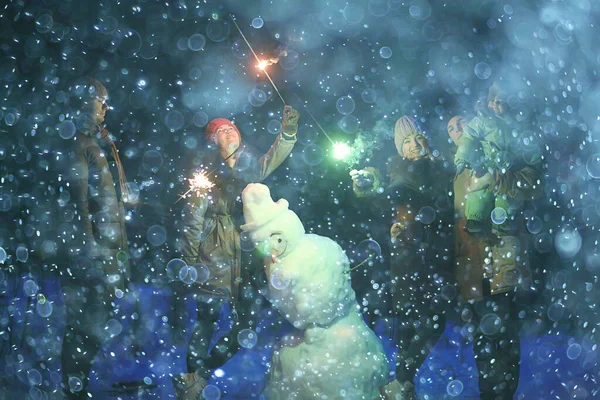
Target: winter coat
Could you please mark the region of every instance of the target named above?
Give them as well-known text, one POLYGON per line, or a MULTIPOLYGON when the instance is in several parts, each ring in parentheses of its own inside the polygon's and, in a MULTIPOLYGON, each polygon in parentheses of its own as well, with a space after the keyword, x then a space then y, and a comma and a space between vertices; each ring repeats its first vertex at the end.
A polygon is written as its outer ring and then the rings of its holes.
POLYGON ((209 274, 208 280, 197 285, 197 289, 202 293, 212 296, 230 297, 237 302, 240 284, 243 280, 241 262, 241 252, 239 230, 242 220, 241 193, 246 184, 261 182, 279 166, 291 152, 297 139, 287 139, 279 134, 269 151, 259 158, 246 145, 239 150, 236 163, 232 169, 223 162, 222 156, 217 152, 212 152, 205 157, 204 167, 209 170, 217 168, 211 179, 215 185, 207 195, 199 197, 192 195, 183 209, 183 232, 179 246, 184 261, 189 265, 203 264, 208 268, 209 274))
POLYGON ((497 171, 494 177, 496 183, 489 188, 496 194, 515 197, 517 191, 529 200, 537 197, 541 194, 540 177, 541 154, 538 148, 532 145, 524 145, 522 136, 517 125, 508 117, 504 118, 484 109, 479 112, 477 117, 473 118, 468 124, 460 145, 456 151, 455 164, 466 162, 473 170, 492 169, 497 171))
POLYGON ((465 209, 467 189, 470 183, 471 177, 471 170, 466 169, 456 176, 454 183, 454 206, 455 220, 454 224, 455 246, 455 278, 458 284, 461 296, 465 301, 472 300, 478 300, 482 298, 483 292, 482 284, 484 276, 483 268, 487 254, 486 247, 488 244, 486 239, 474 236, 465 231, 465 227, 467 219, 465 215, 465 209))
POLYGON ((534 199, 542 194, 541 171, 541 151, 522 136, 518 125, 508 117, 501 117, 483 108, 475 118, 468 123, 466 131, 456 152, 455 163, 466 160, 468 165, 474 169, 490 169, 494 170, 493 183, 486 189, 496 196, 506 196, 508 203, 516 207, 508 215, 515 215, 516 220, 513 225, 517 227, 514 232, 497 232, 484 239, 475 239, 464 232, 465 216, 465 194, 470 181, 471 171, 465 170, 456 179, 454 188, 457 219, 455 226, 457 238, 457 277, 464 279, 464 285, 472 285, 469 289, 461 284, 462 292, 466 299, 481 297, 482 287, 476 278, 477 274, 489 280, 491 294, 503 293, 518 287, 527 289, 530 283, 531 275, 528 259, 527 238, 528 234, 524 230, 523 218, 517 211, 522 208, 522 202, 534 199), (475 255, 478 248, 482 255, 475 255), (484 250, 489 245, 488 251, 484 250))
MULTIPOLYGON (((454 199, 455 221, 454 225, 455 239, 455 278, 458 283, 462 300, 479 300, 488 293, 484 292, 483 283, 485 279, 489 280, 489 290, 491 295, 507 292, 516 288, 528 289, 531 282, 531 272, 527 252, 528 233, 521 230, 511 235, 500 235, 493 233, 483 237, 470 235, 465 229, 467 219, 465 215, 465 200, 471 177, 471 170, 465 170, 456 177, 454 184, 454 199)), ((518 215, 516 219, 522 219, 518 215)))
MULTIPOLYGON (((392 210, 392 223, 400 223, 403 227, 394 245, 391 264, 393 301, 396 310, 416 307, 420 309, 429 308, 432 301, 440 305, 445 304, 456 295, 452 274, 453 258, 453 209, 451 201, 452 177, 442 161, 429 159, 410 161, 395 155, 388 164, 389 184, 382 190, 375 187, 368 191, 362 191, 355 187, 356 196, 372 198, 374 205, 383 210, 392 210)), ((381 179, 376 171, 374 180, 378 183, 381 179)))
POLYGON ((130 277, 128 258, 128 249, 123 202, 120 195, 119 182, 114 160, 109 164, 107 157, 111 152, 107 144, 94 133, 86 134, 78 132, 75 138, 75 145, 69 179, 71 185, 70 193, 76 214, 74 223, 78 240, 71 250, 73 257, 71 267, 73 275, 80 278, 101 277, 108 277, 112 282, 130 277), (83 256, 94 261, 92 264, 78 256, 83 256))

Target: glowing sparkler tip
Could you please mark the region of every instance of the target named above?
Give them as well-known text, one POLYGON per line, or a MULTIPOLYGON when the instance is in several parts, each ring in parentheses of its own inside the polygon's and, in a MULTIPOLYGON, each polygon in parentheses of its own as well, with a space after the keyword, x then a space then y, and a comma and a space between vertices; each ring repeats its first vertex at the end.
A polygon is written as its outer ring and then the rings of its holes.
POLYGON ((205 193, 213 187, 214 187, 214 183, 208 178, 206 171, 202 170, 195 173, 191 179, 189 179, 190 191, 195 192, 199 197, 205 193))
POLYGON ((257 66, 259 69, 264 70, 267 66, 268 65, 267 61, 263 60, 261 60, 257 66))
POLYGON ((335 142, 333 145, 333 156, 335 159, 342 160, 346 159, 352 152, 352 148, 345 143, 341 142, 335 142))

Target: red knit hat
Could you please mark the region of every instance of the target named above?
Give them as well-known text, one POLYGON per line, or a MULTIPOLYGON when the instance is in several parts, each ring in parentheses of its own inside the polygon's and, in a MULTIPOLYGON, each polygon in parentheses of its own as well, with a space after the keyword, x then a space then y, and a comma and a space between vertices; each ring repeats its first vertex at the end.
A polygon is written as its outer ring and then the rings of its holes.
POLYGON ((208 123, 205 130, 205 138, 207 142, 211 142, 218 128, 224 125, 232 126, 238 134, 241 136, 239 131, 237 127, 230 120, 223 118, 215 118, 208 123))

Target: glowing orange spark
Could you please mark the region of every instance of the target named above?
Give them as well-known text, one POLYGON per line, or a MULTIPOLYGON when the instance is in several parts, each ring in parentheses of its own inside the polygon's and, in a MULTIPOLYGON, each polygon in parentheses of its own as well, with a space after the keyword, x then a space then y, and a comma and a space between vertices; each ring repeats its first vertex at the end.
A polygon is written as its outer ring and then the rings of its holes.
POLYGON ((214 186, 214 183, 209 179, 204 170, 202 170, 196 173, 195 173, 193 177, 189 180, 190 187, 190 191, 195 191, 198 197, 203 195, 214 186))
POLYGON ((261 60, 257 66, 259 69, 263 70, 269 65, 267 61, 263 60, 261 60))
POLYGON ((180 196, 180 197, 175 203, 184 198, 191 192, 195 192, 198 197, 202 197, 206 195, 209 190, 214 187, 214 183, 207 177, 208 173, 204 170, 200 170, 194 174, 192 178, 188 179, 190 189, 180 196))

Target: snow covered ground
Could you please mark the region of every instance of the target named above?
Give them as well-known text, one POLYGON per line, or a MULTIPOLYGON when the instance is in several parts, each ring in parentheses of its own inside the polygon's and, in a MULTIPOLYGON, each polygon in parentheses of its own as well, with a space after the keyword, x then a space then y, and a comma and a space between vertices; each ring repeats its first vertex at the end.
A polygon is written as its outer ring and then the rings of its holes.
MULTIPOLYGON (((100 350, 98 363, 93 367, 91 389, 96 399, 163 399, 174 398, 171 376, 185 370, 185 345, 173 345, 172 324, 172 295, 169 290, 148 285, 132 285, 133 291, 120 302, 122 320, 108 328, 113 338, 106 341, 100 350)), ((60 394, 55 392, 60 385, 60 340, 64 332, 63 308, 58 283, 54 278, 38 279, 39 291, 52 306, 52 312, 46 319, 39 315, 45 310, 36 297, 29 297, 22 291, 30 277, 12 277, 4 281, 8 283, 0 304, 0 350, 0 378, 5 381, 0 398, 60 399, 60 394)), ((522 337, 522 361, 517 399, 581 399, 593 397, 597 384, 592 381, 599 371, 594 367, 597 351, 587 352, 569 345, 569 336, 562 334, 553 336, 522 337)), ((477 372, 471 344, 463 341, 458 325, 448 324, 446 331, 419 372, 416 383, 417 393, 425 399, 478 399, 477 372)), ((294 329, 288 323, 276 314, 267 315, 266 309, 258 330, 258 343, 252 349, 242 349, 211 379, 208 396, 213 399, 258 399, 263 388, 267 364, 277 337, 294 329)), ((386 339, 386 332, 376 332, 383 336, 390 363, 393 363, 393 343, 386 339)), ((193 303, 188 303, 188 309, 192 312, 193 303)))

